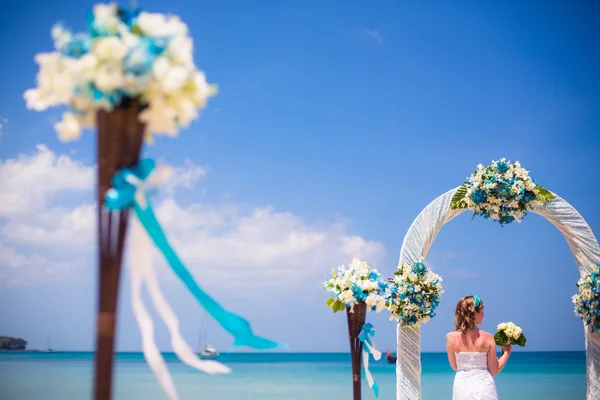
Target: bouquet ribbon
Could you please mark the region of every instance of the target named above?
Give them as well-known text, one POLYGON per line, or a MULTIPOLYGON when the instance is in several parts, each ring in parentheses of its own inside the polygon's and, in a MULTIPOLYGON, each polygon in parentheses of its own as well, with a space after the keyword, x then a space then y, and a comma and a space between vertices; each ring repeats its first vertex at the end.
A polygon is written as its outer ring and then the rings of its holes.
POLYGON ((375 348, 375 343, 373 338, 375 334, 375 330, 370 322, 363 325, 358 336, 359 340, 363 343, 363 364, 366 378, 370 388, 372 389, 377 398, 379 393, 379 388, 377 384, 371 374, 368 367, 369 361, 369 354, 371 354, 375 360, 379 360, 381 357, 381 352, 375 348))
POLYGON ((246 346, 262 350, 283 347, 282 344, 254 335, 249 321, 227 310, 205 292, 197 283, 169 243, 161 226, 156 217, 148 197, 170 176, 172 171, 165 167, 158 167, 152 159, 142 159, 135 167, 121 169, 112 179, 113 186, 105 195, 105 207, 110 210, 121 210, 132 206, 137 218, 133 225, 132 241, 135 248, 129 252, 132 286, 132 299, 133 311, 141 332, 144 356, 157 377, 161 386, 171 399, 178 399, 177 394, 165 362, 160 353, 154 340, 153 322, 142 301, 141 294, 141 287, 144 282, 159 315, 164 321, 171 335, 171 341, 174 351, 184 363, 208 373, 227 373, 231 370, 217 361, 200 360, 180 334, 178 321, 173 311, 161 293, 155 271, 152 267, 150 241, 154 243, 173 271, 208 314, 228 332, 234 337, 233 347, 246 346))

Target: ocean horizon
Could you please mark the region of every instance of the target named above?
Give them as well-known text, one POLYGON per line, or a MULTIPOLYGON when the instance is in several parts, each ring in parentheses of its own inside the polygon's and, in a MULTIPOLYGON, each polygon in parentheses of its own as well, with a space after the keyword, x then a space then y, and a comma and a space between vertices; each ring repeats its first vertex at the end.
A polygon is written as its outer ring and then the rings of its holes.
MULTIPOLYGON (((172 352, 163 353, 178 390, 181 399, 233 400, 284 399, 294 400, 307 399, 348 399, 352 397, 350 353, 283 352, 240 352, 222 353, 217 359, 232 368, 232 374, 210 376, 181 363, 172 352)), ((0 353, 0 399, 5 400, 40 400, 91 399, 94 352, 78 351, 60 352, 8 351, 0 353)), ((495 379, 500 398, 517 400, 546 399, 586 399, 585 351, 515 351, 505 368, 495 379)), ((124 351, 116 353, 114 395, 115 400, 160 400, 166 398, 155 379, 141 352, 124 351)), ((422 399, 451 399, 454 373, 448 364, 445 352, 424 352, 422 356, 422 399)), ((380 388, 379 399, 392 400, 396 395, 396 367, 383 358, 379 361, 370 360, 370 369, 380 388)), ((363 399, 376 398, 363 379, 363 399)))

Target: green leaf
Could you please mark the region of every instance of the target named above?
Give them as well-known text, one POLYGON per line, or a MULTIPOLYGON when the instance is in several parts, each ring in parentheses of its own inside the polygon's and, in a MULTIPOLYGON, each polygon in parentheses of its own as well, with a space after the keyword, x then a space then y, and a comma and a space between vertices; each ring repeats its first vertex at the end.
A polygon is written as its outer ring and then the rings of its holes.
POLYGON ((340 311, 344 310, 346 308, 345 304, 338 300, 336 300, 333 304, 333 311, 334 313, 340 311))
POLYGON ((555 197, 551 192, 544 188, 538 185, 536 185, 537 194, 536 198, 538 201, 545 202, 551 201, 555 199, 555 197))
POLYGON ((131 30, 132 33, 139 36, 142 36, 143 33, 139 25, 137 25, 137 24, 133 26, 131 30))
POLYGON ((504 346, 507 344, 508 340, 504 332, 496 332, 496 333, 494 336, 495 341, 496 345, 500 346, 504 346))
POLYGON ((467 193, 468 184, 467 183, 463 183, 457 190, 452 198, 450 208, 453 209, 462 209, 467 208, 467 205, 464 199, 467 193))
POLYGON ((335 299, 330 297, 331 298, 328 298, 326 303, 326 307, 331 307, 335 303, 335 299))

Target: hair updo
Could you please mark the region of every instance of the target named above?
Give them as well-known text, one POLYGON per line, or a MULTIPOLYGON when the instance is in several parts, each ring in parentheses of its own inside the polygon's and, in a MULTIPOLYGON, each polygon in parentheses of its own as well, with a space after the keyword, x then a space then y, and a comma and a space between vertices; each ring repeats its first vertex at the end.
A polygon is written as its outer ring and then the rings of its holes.
POLYGON ((479 305, 475 307, 474 296, 466 296, 458 301, 455 311, 455 330, 459 331, 463 334, 465 334, 470 330, 474 329, 476 325, 475 323, 476 315, 484 306, 483 301, 479 300, 479 305))

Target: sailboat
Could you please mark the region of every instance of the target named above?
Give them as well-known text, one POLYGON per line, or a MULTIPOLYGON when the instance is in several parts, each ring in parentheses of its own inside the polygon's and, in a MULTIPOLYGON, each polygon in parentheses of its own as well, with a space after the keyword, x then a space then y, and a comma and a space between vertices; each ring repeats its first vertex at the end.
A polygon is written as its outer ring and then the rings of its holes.
POLYGON ((52 353, 56 351, 50 347, 50 339, 48 335, 46 338, 46 349, 43 351, 47 353, 52 353))
MULTIPOLYGON (((209 344, 205 344, 203 349, 197 351, 198 356, 202 359, 213 359, 217 358, 220 354, 216 349, 209 344)), ((201 349, 201 344, 206 343, 206 311, 202 316, 201 326, 197 349, 201 349)))

